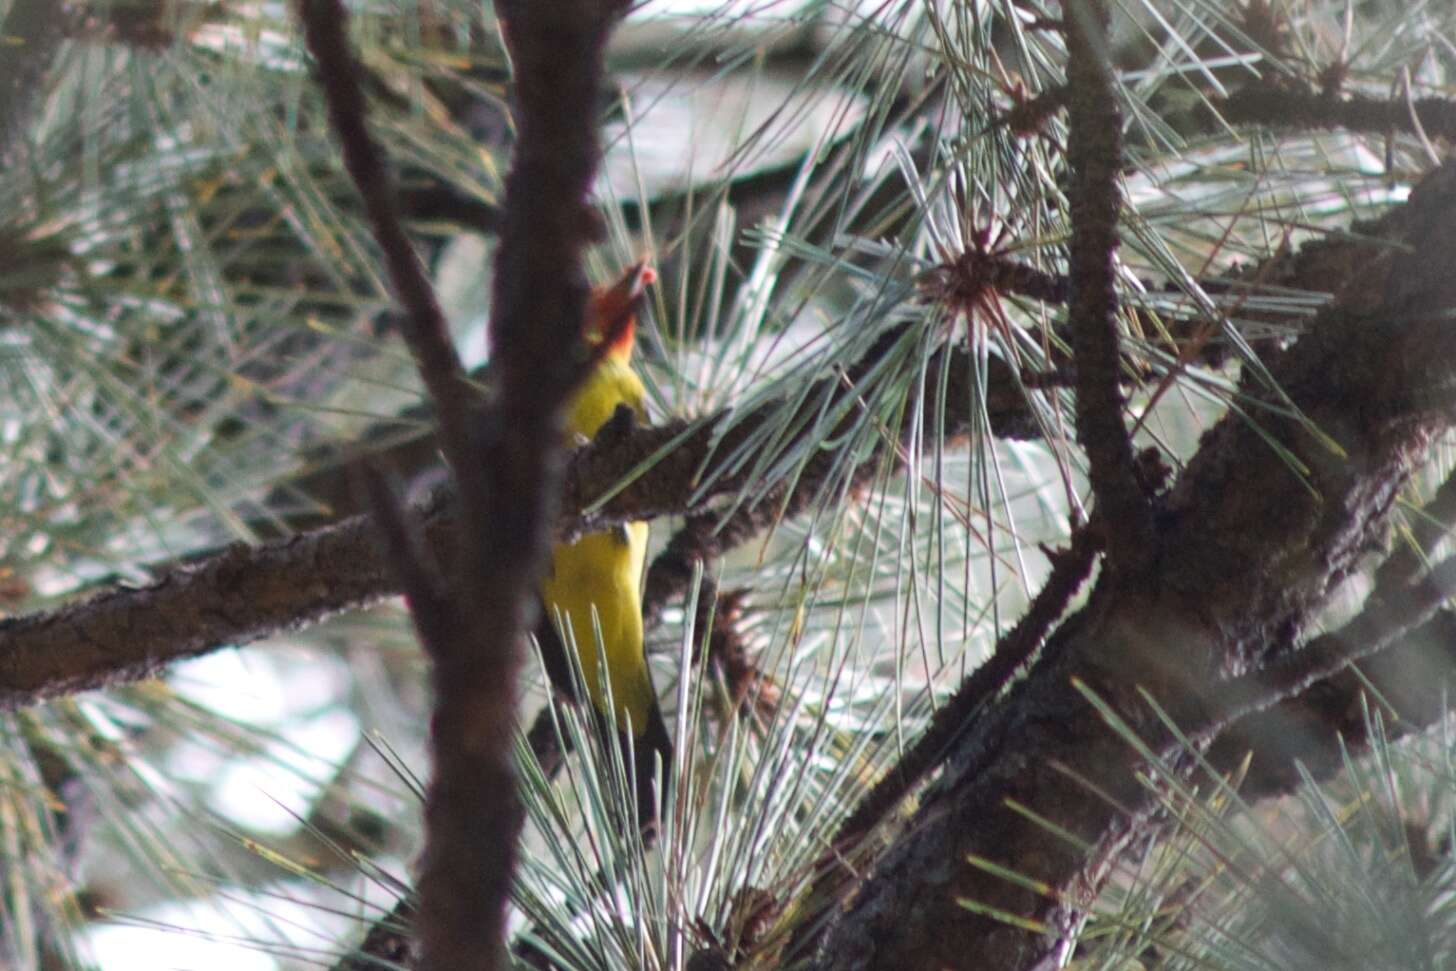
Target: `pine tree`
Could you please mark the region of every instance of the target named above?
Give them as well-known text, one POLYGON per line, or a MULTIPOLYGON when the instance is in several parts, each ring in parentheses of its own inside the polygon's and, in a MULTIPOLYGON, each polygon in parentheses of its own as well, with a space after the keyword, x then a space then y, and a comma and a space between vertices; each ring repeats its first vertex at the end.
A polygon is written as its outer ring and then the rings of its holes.
POLYGON ((607 0, 232 3, 12 0, 0 9, 0 292, 4 529, 0 635, 0 961, 25 969, 221 964, 247 954, 278 967, 933 968, 1438 967, 1451 958, 1452 780, 1446 697, 1453 639, 1449 428, 1456 419, 1456 171, 1443 158, 1456 133, 1450 5, 1276 0, 1157 2, 732 3, 684 14, 607 0), (644 519, 654 524, 644 602, 650 659, 676 746, 658 829, 641 832, 618 735, 549 690, 528 630, 549 540, 644 519), (591 361, 576 339, 588 287, 647 255, 661 275, 637 332, 651 418, 564 448, 554 420, 591 361))

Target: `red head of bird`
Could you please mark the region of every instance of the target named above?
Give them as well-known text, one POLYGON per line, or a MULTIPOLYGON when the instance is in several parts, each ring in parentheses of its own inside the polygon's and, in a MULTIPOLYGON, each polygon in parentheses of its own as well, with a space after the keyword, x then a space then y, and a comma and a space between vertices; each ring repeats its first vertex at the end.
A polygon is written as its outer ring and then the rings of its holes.
POLYGON ((601 355, 629 359, 633 350, 635 335, 635 314, 645 296, 645 288, 657 280, 656 270, 645 259, 628 268, 617 282, 609 286, 596 288, 591 294, 585 326, 585 336, 589 343, 600 348, 601 355))

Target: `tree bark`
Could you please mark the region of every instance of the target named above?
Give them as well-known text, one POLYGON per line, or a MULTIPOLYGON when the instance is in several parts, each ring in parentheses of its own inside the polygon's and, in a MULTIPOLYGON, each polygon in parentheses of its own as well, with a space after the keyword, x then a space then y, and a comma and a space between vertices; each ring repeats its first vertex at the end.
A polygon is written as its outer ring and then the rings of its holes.
POLYGON ((1246 375, 1243 392, 1267 407, 1228 416, 1204 436, 1197 454, 1159 508, 1151 565, 1138 575, 1103 575, 1085 608, 1061 625, 1027 680, 962 736, 914 817, 829 934, 815 966, 822 969, 1006 968, 1049 967, 1066 956, 1080 921, 1120 852, 1148 826, 1157 803, 1138 780, 1139 756, 1105 724, 1075 683, 1085 684, 1141 734, 1157 736, 1158 723, 1135 689, 1171 704, 1197 696, 1209 685, 1258 668, 1273 652, 1298 640, 1359 557, 1379 539, 1395 499, 1435 436, 1450 426, 1456 399, 1456 331, 1442 313, 1456 303, 1456 166, 1446 165, 1420 185, 1396 222, 1398 243, 1371 260, 1345 298, 1320 316, 1307 334, 1269 365, 1282 395, 1246 375), (1040 895, 968 861, 979 858, 1052 888, 1040 895), (1036 934, 988 915, 997 912, 1034 922, 1036 934), (1050 830, 1048 823, 1071 835, 1075 844, 1050 830))

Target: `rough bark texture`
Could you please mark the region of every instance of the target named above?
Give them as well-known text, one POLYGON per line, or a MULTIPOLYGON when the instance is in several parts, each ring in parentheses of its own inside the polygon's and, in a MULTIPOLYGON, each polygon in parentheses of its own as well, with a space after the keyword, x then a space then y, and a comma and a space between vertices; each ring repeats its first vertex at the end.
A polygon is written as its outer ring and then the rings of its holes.
POLYGON ((1348 300, 1320 316, 1307 335, 1270 365, 1289 401, 1278 400, 1247 379, 1243 391, 1270 404, 1254 414, 1263 434, 1237 415, 1226 418, 1208 433, 1159 514, 1152 565, 1141 575, 1103 576, 1086 607, 1061 626, 1028 679, 964 735, 912 821, 828 937, 817 966, 836 969, 1048 966, 1065 955, 1069 937, 1115 858, 1147 821, 1150 803, 1134 777, 1135 754, 1107 728, 1072 682, 1078 678, 1142 730, 1152 731, 1153 719, 1134 691, 1140 685, 1160 699, 1186 699, 1211 683, 1254 668, 1281 646, 1296 642, 1360 554, 1379 538, 1396 495, 1435 434, 1448 427, 1456 397, 1456 331, 1440 314, 1456 302, 1456 167, 1447 166, 1424 180, 1395 224, 1408 250, 1388 250, 1369 262, 1348 300), (1061 897, 1053 902, 969 864, 975 855, 1054 887, 1061 897), (962 899, 1041 922, 1049 932, 1040 936, 968 911, 962 899), (1097 848, 1090 857, 1011 806, 1019 804, 1097 848), (1303 477, 1271 448, 1272 437, 1309 471, 1303 477), (1309 425, 1290 416, 1290 403, 1308 417, 1309 425))
POLYGON ((1107 557, 1111 570, 1126 568, 1148 553, 1149 507, 1138 481, 1130 435, 1123 416, 1125 402, 1120 385, 1122 365, 1115 258, 1121 202, 1121 112, 1112 88, 1112 67, 1107 63, 1109 11, 1105 0, 1086 0, 1065 5, 1064 16, 1067 38, 1069 203, 1072 231, 1068 250, 1071 288, 1068 318, 1076 372, 1076 438, 1088 456, 1090 481, 1097 511, 1105 526, 1107 557))
POLYGON ((415 603, 415 614, 431 656, 435 704, 431 725, 433 776, 426 794, 426 842, 418 877, 421 966, 430 969, 509 967, 505 923, 522 815, 516 793, 513 746, 522 645, 531 626, 560 492, 563 452, 563 415, 567 400, 591 364, 582 334, 587 290, 581 257, 596 224, 587 201, 600 158, 595 112, 601 92, 606 38, 625 6, 620 0, 499 0, 496 13, 504 26, 513 68, 516 132, 495 261, 490 327, 493 363, 499 378, 477 426, 442 435, 458 488, 464 537, 449 605, 429 625, 415 603))
MULTIPOLYGON (((258 547, 237 544, 169 571, 156 582, 140 588, 117 587, 50 611, 0 621, 0 708, 15 709, 47 698, 154 677, 167 665, 229 645, 245 643, 311 624, 339 611, 368 604, 397 589, 399 581, 377 550, 374 529, 365 517, 258 547)), ((436 516, 433 534, 446 539, 436 516)))

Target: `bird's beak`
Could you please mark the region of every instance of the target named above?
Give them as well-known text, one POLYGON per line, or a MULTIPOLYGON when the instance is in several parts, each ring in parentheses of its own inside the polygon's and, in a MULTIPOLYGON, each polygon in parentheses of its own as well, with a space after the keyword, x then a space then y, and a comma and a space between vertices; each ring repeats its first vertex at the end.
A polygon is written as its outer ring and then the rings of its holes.
POLYGON ((645 297, 646 288, 659 280, 658 275, 655 269, 647 259, 643 259, 628 270, 621 282, 626 285, 628 302, 634 306, 639 301, 645 297))
POLYGON ((636 314, 646 296, 646 287, 657 281, 658 275, 648 260, 643 259, 626 270, 616 283, 593 294, 587 328, 588 337, 599 345, 603 351, 630 355, 634 334, 636 314))

